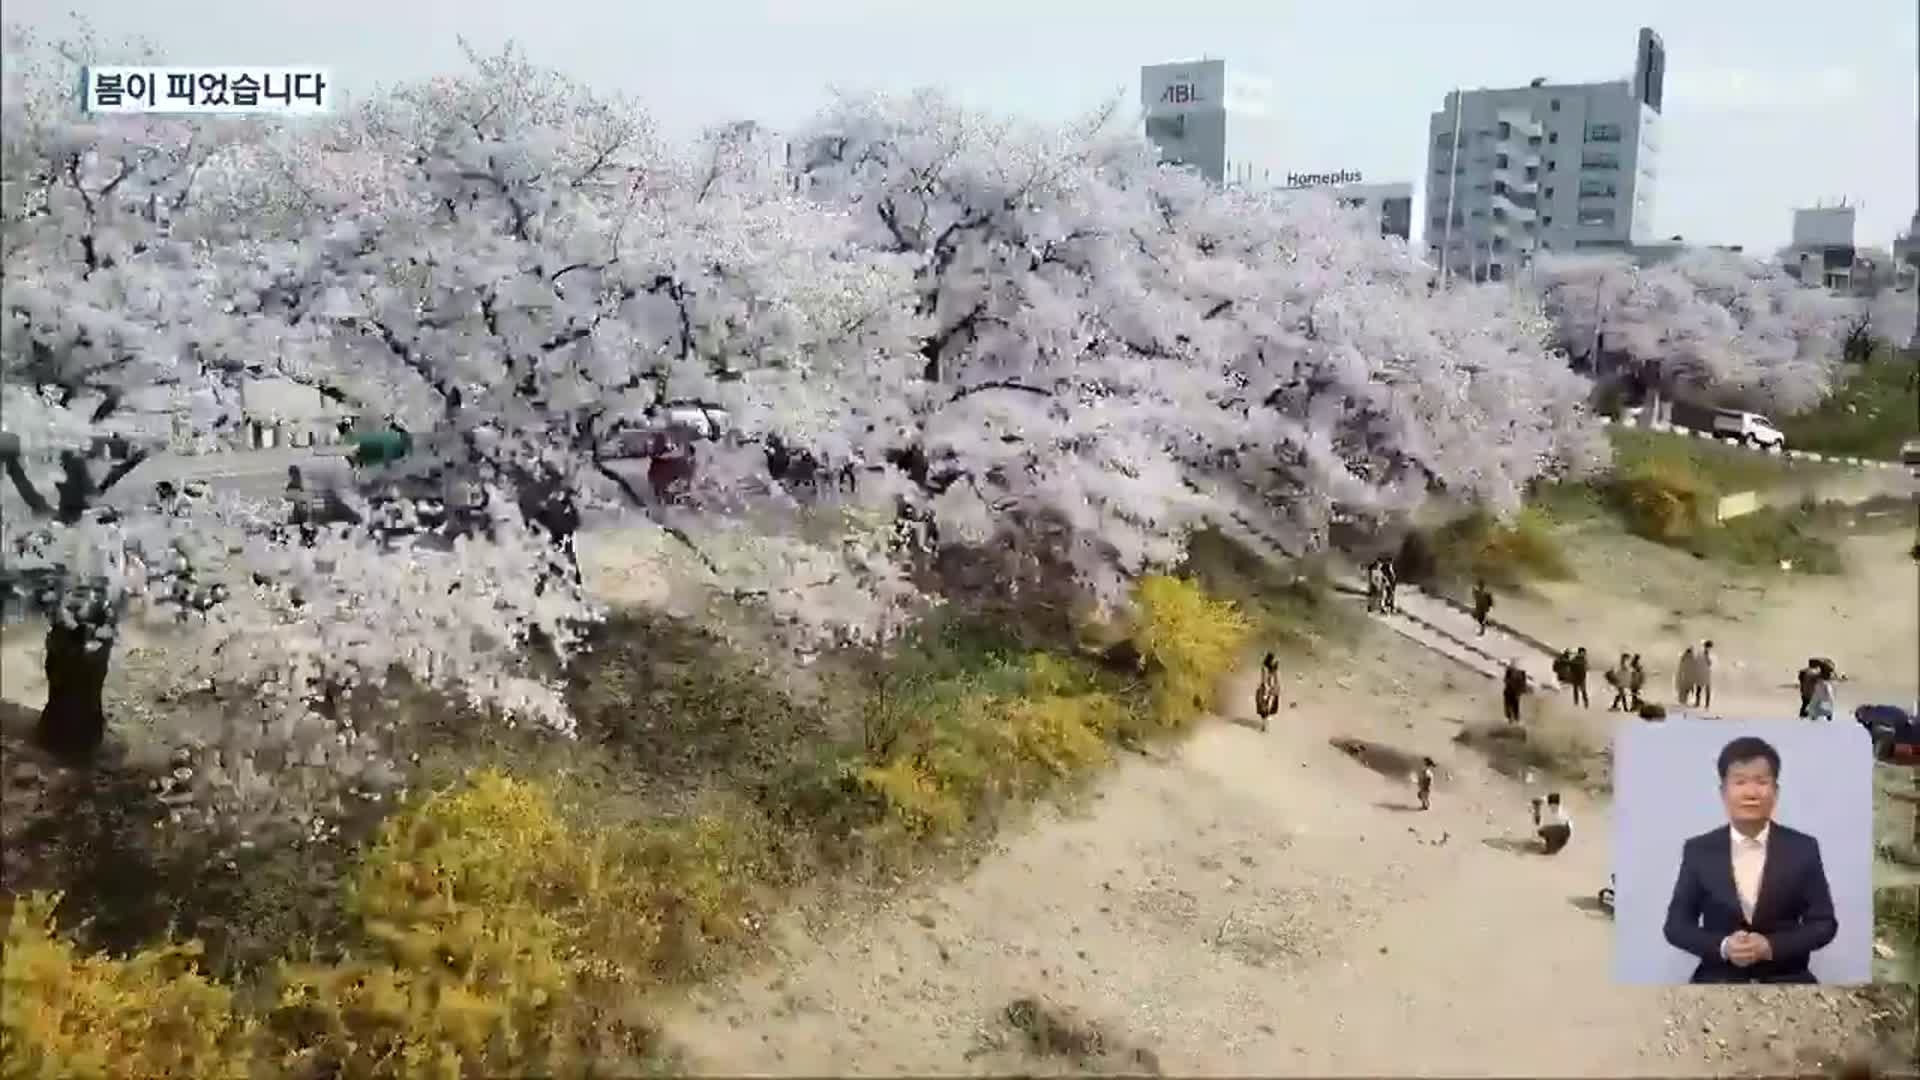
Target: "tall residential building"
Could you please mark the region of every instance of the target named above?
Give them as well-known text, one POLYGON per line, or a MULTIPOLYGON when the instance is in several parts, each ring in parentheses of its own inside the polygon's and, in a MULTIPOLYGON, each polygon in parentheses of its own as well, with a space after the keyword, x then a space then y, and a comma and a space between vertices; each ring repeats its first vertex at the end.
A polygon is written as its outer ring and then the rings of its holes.
POLYGON ((1477 280, 1500 280, 1511 276, 1541 251, 1623 249, 1652 242, 1655 181, 1665 66, 1664 46, 1655 31, 1642 27, 1631 80, 1556 85, 1540 77, 1524 87, 1452 92, 1431 119, 1423 237, 1431 262, 1477 280))

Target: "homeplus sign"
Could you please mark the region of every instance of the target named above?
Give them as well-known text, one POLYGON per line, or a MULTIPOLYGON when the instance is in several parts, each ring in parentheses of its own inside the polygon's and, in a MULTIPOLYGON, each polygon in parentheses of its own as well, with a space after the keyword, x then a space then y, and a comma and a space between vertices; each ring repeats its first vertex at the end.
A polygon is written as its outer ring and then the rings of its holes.
POLYGON ((1299 173, 1289 172, 1286 177, 1286 186, 1290 188, 1307 188, 1362 183, 1362 173, 1356 170, 1341 170, 1333 172, 1323 173, 1299 173))

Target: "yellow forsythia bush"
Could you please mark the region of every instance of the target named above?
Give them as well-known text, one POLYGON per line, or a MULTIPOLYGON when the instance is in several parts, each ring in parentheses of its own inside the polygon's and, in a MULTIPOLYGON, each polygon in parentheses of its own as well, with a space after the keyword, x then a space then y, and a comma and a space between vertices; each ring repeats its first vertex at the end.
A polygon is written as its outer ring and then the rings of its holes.
POLYGON ((1211 708, 1216 681, 1238 664, 1252 629, 1252 622, 1230 601, 1213 599, 1195 582, 1156 574, 1142 579, 1135 585, 1135 621, 1131 639, 1153 681, 1154 712, 1162 724, 1171 727, 1183 726, 1211 708))
POLYGON ((206 978, 196 966, 202 950, 197 942, 169 943, 141 950, 123 959, 100 954, 83 955, 72 942, 57 935, 51 920, 59 895, 34 894, 15 898, 8 926, 0 982, 0 1074, 9 1080, 89 1078, 143 1080, 159 1077, 245 1079, 256 1072, 250 1050, 253 1026, 234 1012, 230 990, 206 978))
POLYGON ((544 788, 486 769, 393 815, 362 858, 348 899, 374 947, 337 965, 286 965, 270 1024, 287 1052, 282 1062, 300 1069, 358 1077, 500 1075, 554 1070, 566 1064, 592 1021, 596 993, 624 982, 630 974, 612 958, 644 960, 658 941, 658 923, 643 905, 644 887, 611 861, 598 839, 566 824, 544 788))

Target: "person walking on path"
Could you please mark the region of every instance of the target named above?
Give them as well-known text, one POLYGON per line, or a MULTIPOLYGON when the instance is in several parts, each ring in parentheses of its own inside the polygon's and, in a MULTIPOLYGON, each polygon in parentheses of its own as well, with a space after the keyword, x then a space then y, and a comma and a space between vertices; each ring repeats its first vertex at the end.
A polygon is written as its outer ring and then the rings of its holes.
POLYGON ((1809 659, 1807 663, 1797 674, 1798 687, 1800 696, 1799 717, 1804 718, 1810 717, 1811 705, 1815 689, 1819 679, 1819 666, 1817 660, 1809 659))
POLYGON ((1646 679, 1646 674, 1640 654, 1631 654, 1627 683, 1631 710, 1637 712, 1644 703, 1643 692, 1646 679))
POLYGON ((1832 721, 1836 704, 1832 685, 1833 675, 1832 669, 1823 664, 1816 666, 1817 677, 1811 694, 1808 712, 1808 719, 1819 721, 1832 721))
POLYGON ((1713 642, 1706 639, 1697 655, 1694 684, 1695 698, 1694 705, 1703 709, 1710 709, 1712 697, 1713 657, 1713 642))
POLYGON ((1691 705, 1696 691, 1698 675, 1698 661, 1693 647, 1689 645, 1683 651, 1676 665, 1675 678, 1675 700, 1683 705, 1691 705))
POLYGON ((1630 656, 1623 652, 1620 656, 1617 666, 1609 669, 1606 674, 1606 680, 1613 690, 1613 699, 1607 711, 1626 711, 1629 707, 1629 685, 1631 673, 1630 656))
POLYGON ((1382 594, 1384 610, 1389 613, 1397 613, 1397 569, 1392 558, 1388 556, 1382 556, 1380 560, 1383 592, 1382 594))
POLYGON ((1502 687, 1503 714, 1508 724, 1519 723, 1521 718, 1520 702, 1523 696, 1529 692, 1528 675, 1520 666, 1517 661, 1510 661, 1503 674, 1502 687))
POLYGON ((1477 580, 1472 595, 1474 617, 1477 623, 1479 635, 1484 636, 1494 601, 1493 596, 1483 580, 1477 580))
POLYGON ((1572 658, 1570 666, 1572 697, 1574 704, 1583 708, 1590 708, 1591 704, 1587 681, 1590 673, 1590 661, 1586 648, 1583 646, 1578 648, 1572 658))
POLYGON ((1560 793, 1554 792, 1546 796, 1545 805, 1536 833, 1541 842, 1543 854, 1553 855, 1564 849, 1570 840, 1572 821, 1562 806, 1560 793))
POLYGON ((1276 655, 1269 651, 1263 659, 1255 699, 1255 707, 1259 722, 1259 729, 1263 732, 1267 731, 1271 717, 1278 712, 1279 704, 1278 664, 1276 655))
POLYGON ((1423 757, 1422 766, 1417 776, 1417 794, 1420 810, 1425 811, 1430 809, 1436 762, 1430 757, 1423 757))
POLYGON ((1383 611, 1384 584, 1378 561, 1369 563, 1366 569, 1367 609, 1370 614, 1383 611))

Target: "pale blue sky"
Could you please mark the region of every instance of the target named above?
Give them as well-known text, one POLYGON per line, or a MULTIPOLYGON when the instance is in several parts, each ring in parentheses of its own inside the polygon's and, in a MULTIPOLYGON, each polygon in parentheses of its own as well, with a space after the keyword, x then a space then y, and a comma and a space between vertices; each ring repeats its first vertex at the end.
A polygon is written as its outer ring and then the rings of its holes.
POLYGON ((1540 0, 1469 5, 1441 0, 970 0, 964 3, 917 3, 906 0, 625 0, 253 0, 7 0, 5 18, 53 31, 75 10, 106 35, 139 34, 154 42, 167 63, 322 64, 350 89, 453 70, 461 63, 456 34, 486 49, 515 39, 536 59, 596 85, 626 90, 645 100, 666 132, 684 135, 716 121, 748 117, 784 127, 810 115, 830 85, 903 89, 934 84, 969 102, 1045 120, 1070 117, 1117 93, 1135 102, 1139 64, 1211 55, 1272 81, 1268 141, 1273 171, 1357 169, 1370 181, 1417 180, 1424 170, 1426 120, 1452 86, 1520 85, 1535 76, 1575 82, 1628 76, 1637 26, 1652 25, 1666 41, 1669 68, 1657 230, 1704 242, 1742 243, 1766 253, 1787 240, 1791 207, 1844 196, 1860 206, 1858 242, 1885 246, 1911 220, 1916 204, 1916 1, 1906 0, 1540 0))

